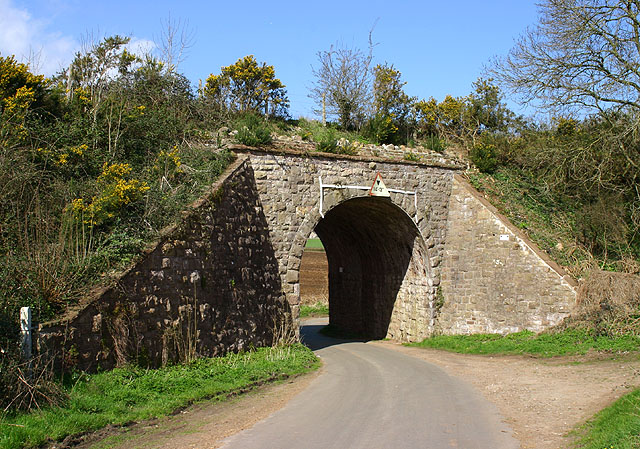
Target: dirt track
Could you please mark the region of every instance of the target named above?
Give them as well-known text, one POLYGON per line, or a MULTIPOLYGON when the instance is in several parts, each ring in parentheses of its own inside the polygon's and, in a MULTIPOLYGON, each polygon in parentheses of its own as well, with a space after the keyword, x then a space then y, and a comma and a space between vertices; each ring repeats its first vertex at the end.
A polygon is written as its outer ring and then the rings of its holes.
POLYGON ((554 449, 568 447, 572 441, 569 432, 620 397, 640 385, 640 357, 637 353, 617 356, 590 355, 542 359, 519 356, 486 356, 455 354, 436 350, 405 347, 392 342, 376 342, 438 365, 450 374, 457 376, 474 385, 485 397, 496 405, 514 431, 514 435, 521 443, 522 449, 554 449))

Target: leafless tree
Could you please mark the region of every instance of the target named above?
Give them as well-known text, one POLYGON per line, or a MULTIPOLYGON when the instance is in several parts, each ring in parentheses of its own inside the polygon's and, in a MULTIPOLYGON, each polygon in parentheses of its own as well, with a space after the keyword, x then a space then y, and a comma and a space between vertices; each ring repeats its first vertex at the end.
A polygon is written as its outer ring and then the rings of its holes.
POLYGON ((566 111, 578 109, 603 112, 623 109, 635 113, 640 112, 640 22, 638 16, 640 9, 640 0, 544 0, 540 5, 540 20, 538 25, 525 33, 506 57, 494 60, 490 70, 497 79, 525 102, 542 101, 542 106, 566 111))
POLYGON ((193 46, 195 39, 195 33, 189 26, 188 21, 184 21, 180 19, 175 20, 170 17, 161 23, 162 27, 160 37, 156 43, 161 55, 161 59, 166 65, 166 69, 168 73, 172 73, 176 72, 179 66, 186 58, 189 49, 193 46))
POLYGON ((358 123, 358 118, 363 117, 366 109, 370 104, 372 96, 372 69, 371 65, 373 57, 372 31, 370 31, 368 51, 340 46, 333 46, 327 51, 318 52, 319 67, 311 69, 315 79, 310 95, 320 106, 324 100, 328 113, 338 117, 340 123, 343 128, 354 128, 358 123))

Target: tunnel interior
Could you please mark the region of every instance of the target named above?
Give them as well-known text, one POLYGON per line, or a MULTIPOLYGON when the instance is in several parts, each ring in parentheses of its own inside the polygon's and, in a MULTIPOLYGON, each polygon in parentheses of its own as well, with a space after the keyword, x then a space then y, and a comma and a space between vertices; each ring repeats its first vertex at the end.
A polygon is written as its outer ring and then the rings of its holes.
POLYGON ((422 296, 410 300, 428 304, 427 285, 428 272, 426 262, 427 258, 424 243, 416 225, 406 213, 387 198, 363 197, 348 200, 328 211, 316 226, 315 231, 325 247, 328 263, 330 324, 344 330, 374 339, 386 338, 400 297, 412 294, 422 296))

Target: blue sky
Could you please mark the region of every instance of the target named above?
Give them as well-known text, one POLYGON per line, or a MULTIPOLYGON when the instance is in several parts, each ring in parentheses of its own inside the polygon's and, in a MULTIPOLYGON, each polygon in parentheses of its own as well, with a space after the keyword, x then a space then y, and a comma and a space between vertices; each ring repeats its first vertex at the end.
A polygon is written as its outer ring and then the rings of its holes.
POLYGON ((273 65, 279 78, 286 85, 291 104, 290 115, 311 117, 314 103, 307 95, 313 82, 312 67, 317 65, 317 54, 335 44, 366 49, 369 30, 375 25, 373 32, 375 63, 389 62, 402 72, 406 92, 410 95, 441 100, 448 94, 459 96, 467 95, 472 89, 471 84, 482 74, 483 66, 494 56, 505 55, 519 36, 537 21, 536 0, 457 0, 333 1, 312 2, 290 1, 175 1, 11 0, 0 0, 0 55, 14 54, 23 61, 32 53, 39 53, 40 72, 50 75, 69 63, 88 33, 100 37, 117 34, 126 35, 142 45, 150 45, 159 38, 163 25, 169 18, 186 23, 193 33, 194 43, 186 59, 179 68, 194 84, 246 55, 252 54, 260 61, 273 65))

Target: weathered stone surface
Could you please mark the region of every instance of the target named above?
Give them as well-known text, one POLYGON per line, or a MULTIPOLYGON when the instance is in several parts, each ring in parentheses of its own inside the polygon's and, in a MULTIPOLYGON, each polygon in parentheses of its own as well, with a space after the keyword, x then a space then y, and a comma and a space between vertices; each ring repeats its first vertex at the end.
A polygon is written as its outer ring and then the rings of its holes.
POLYGON ((444 302, 438 314, 437 327, 445 334, 492 333, 506 333, 525 329, 540 331, 559 322, 569 315, 575 305, 576 297, 575 283, 563 273, 561 269, 540 251, 490 205, 465 181, 456 176, 453 183, 449 209, 449 219, 441 279, 441 291, 444 302))
POLYGON ((65 344, 69 355, 66 361, 82 369, 108 368, 131 361, 157 366, 173 359, 189 350, 190 344, 198 354, 210 356, 246 348, 250 345, 262 346, 271 344, 273 327, 276 318, 291 313, 282 288, 273 243, 257 192, 253 171, 248 161, 241 160, 233 166, 224 180, 200 206, 189 213, 181 224, 165 237, 134 267, 122 276, 117 285, 107 290, 67 323, 42 329, 39 338, 41 347, 60 349, 65 344), (254 229, 249 231, 249 217, 254 229))
POLYGON ((236 162, 206 196, 196 202, 179 225, 170 228, 144 258, 68 322, 42 329, 39 340, 42 347, 59 348, 66 344, 66 361, 84 369, 108 368, 132 360, 155 366, 170 361, 191 347, 203 355, 215 355, 249 346, 271 345, 274 322, 298 317, 300 265, 305 243, 314 229, 325 245, 329 265, 330 321, 341 327, 377 338, 387 337, 403 341, 421 340, 437 329, 445 333, 504 332, 526 328, 539 330, 566 317, 575 301, 575 289, 545 260, 456 175, 456 166, 361 158, 245 149, 236 162), (390 198, 370 197, 369 189, 378 172, 391 192, 390 198))
MULTIPOLYGON (((288 152, 277 154, 250 150, 249 155, 252 167, 267 176, 256 181, 280 266, 281 284, 286 285, 297 284, 298 278, 292 272, 300 269, 300 257, 307 239, 315 229, 327 248, 330 284, 330 319, 333 324, 379 338, 387 337, 405 341, 421 339, 429 334, 433 326, 432 306, 439 274, 430 264, 440 265, 446 233, 447 212, 454 167, 387 161, 372 162, 365 159, 299 155, 288 152), (388 188, 404 191, 391 193, 391 198, 371 198, 368 191, 379 171, 388 188), (320 208, 320 182, 340 186, 360 186, 364 189, 327 187, 322 189, 322 212, 320 208)), ((300 301, 293 292, 287 295, 292 304, 300 301)))

